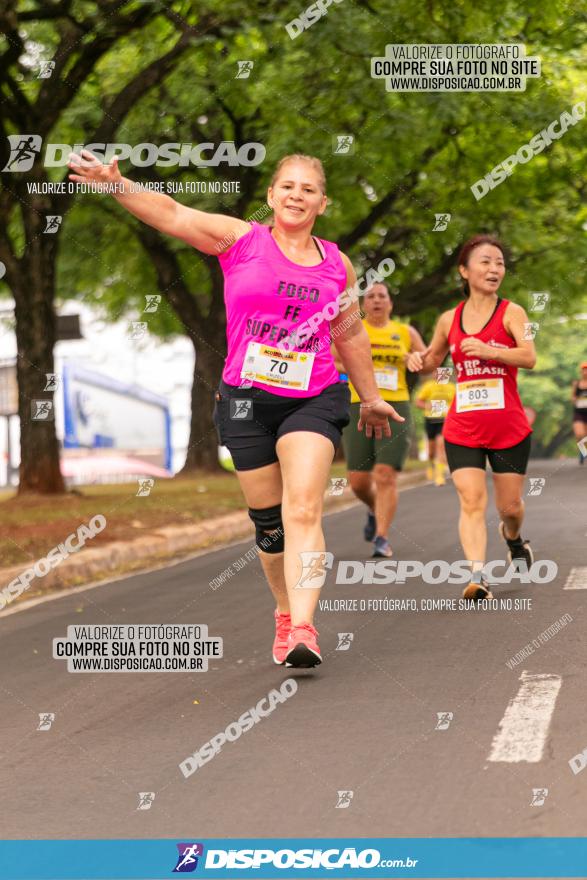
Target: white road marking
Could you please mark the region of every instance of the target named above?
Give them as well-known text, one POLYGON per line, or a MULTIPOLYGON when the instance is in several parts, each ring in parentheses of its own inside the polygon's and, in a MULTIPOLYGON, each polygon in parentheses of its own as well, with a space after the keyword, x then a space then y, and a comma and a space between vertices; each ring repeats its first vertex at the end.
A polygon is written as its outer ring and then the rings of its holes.
POLYGON ((542 758, 551 720, 562 681, 560 676, 553 674, 530 674, 523 671, 520 680, 522 684, 518 692, 508 705, 492 743, 492 747, 487 760, 494 762, 539 762, 542 758))
POLYGON ((587 567, 573 567, 570 571, 566 582, 563 589, 568 590, 574 590, 587 589, 587 567))

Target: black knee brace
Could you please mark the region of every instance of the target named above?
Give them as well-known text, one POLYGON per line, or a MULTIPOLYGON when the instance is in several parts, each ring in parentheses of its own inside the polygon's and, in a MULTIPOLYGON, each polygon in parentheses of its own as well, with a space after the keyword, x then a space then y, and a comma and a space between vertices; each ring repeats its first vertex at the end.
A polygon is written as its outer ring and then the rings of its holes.
POLYGON ((253 509, 249 508, 248 513, 256 528, 256 542, 260 549, 269 554, 275 554, 284 552, 284 535, 283 524, 281 514, 281 503, 272 507, 261 509, 253 509))

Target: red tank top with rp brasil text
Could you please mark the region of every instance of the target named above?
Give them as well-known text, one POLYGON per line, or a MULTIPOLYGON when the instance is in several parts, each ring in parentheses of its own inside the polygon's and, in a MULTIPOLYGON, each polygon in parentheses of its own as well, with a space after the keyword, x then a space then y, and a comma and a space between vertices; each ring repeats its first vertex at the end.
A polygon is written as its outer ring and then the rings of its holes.
POLYGON ((495 310, 487 323, 478 333, 470 334, 463 331, 462 316, 465 302, 460 303, 456 310, 448 337, 451 355, 456 371, 456 386, 457 392, 446 419, 443 434, 447 441, 464 446, 479 448, 504 449, 516 445, 526 438, 532 431, 525 414, 517 389, 517 368, 495 360, 486 360, 468 356, 461 350, 461 342, 470 336, 497 348, 515 348, 517 343, 505 329, 503 319, 509 301, 498 299, 495 310))

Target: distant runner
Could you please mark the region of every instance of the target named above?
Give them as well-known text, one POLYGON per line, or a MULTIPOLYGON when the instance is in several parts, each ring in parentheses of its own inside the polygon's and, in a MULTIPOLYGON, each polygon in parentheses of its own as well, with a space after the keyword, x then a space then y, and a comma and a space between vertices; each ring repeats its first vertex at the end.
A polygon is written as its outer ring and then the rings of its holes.
MULTIPOLYGON (((580 364, 581 375, 580 378, 572 383, 573 419, 573 430, 577 443, 587 439, 587 360, 580 364)), ((578 450, 579 462, 582 466, 587 456, 587 444, 582 444, 583 448, 586 452, 583 452, 580 445, 578 450)))
POLYGON ((415 402, 417 407, 424 410, 425 430, 428 442, 428 455, 427 478, 435 481, 435 485, 442 486, 446 484, 446 472, 447 464, 442 431, 446 415, 455 397, 455 385, 450 381, 442 382, 437 381, 436 374, 443 368, 439 368, 418 390, 415 402))
MULTIPOLYGON (((371 344, 371 351, 377 384, 382 398, 393 404, 395 409, 405 420, 402 425, 394 426, 391 437, 371 437, 358 430, 356 423, 360 410, 359 396, 351 381, 351 419, 343 434, 343 443, 351 488, 355 494, 368 508, 367 521, 363 531, 365 540, 374 542, 373 557, 392 557, 392 550, 388 540, 388 534, 398 504, 397 475, 403 468, 409 449, 412 423, 409 393, 406 378, 406 359, 411 351, 424 352, 425 346, 420 334, 411 326, 390 319, 393 303, 385 284, 375 283, 365 294, 362 306, 365 315, 363 323, 371 344)), ((332 347, 338 369, 342 370, 346 365, 346 352, 338 352, 332 347)))
POLYGON ((476 600, 492 596, 482 569, 486 560, 487 531, 485 519, 487 496, 485 471, 487 459, 492 469, 496 506, 500 516, 499 533, 508 546, 508 558, 518 566, 532 564, 533 557, 529 542, 520 536, 524 516, 523 487, 531 443, 531 430, 517 390, 517 368, 534 368, 536 357, 527 316, 522 307, 498 296, 498 291, 505 274, 504 247, 492 236, 478 235, 465 242, 458 259, 459 271, 464 281, 464 302, 440 316, 431 344, 424 357, 417 353, 411 354, 407 364, 411 370, 431 370, 439 366, 450 351, 457 373, 456 396, 446 419, 443 431, 448 462, 460 502, 459 532, 464 552, 472 567, 471 581, 464 592, 463 597, 476 600))

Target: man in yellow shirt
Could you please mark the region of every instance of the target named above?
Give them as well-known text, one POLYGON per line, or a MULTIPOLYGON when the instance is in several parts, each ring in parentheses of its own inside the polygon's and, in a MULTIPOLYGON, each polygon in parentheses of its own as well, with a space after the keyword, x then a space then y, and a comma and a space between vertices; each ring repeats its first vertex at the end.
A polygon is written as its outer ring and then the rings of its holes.
MULTIPOLYGON (((406 377, 406 358, 411 351, 425 351, 425 345, 420 335, 413 327, 390 319, 393 304, 386 285, 378 282, 366 291, 362 306, 364 314, 363 323, 370 338, 374 372, 380 395, 384 400, 392 403, 398 414, 405 418, 405 422, 392 425, 392 438, 368 438, 365 431, 358 431, 359 397, 350 382, 351 400, 350 424, 343 430, 343 442, 351 487, 354 493, 368 508, 367 522, 364 529, 365 540, 374 542, 373 557, 389 557, 393 555, 388 540, 388 532, 397 509, 397 473, 402 470, 409 449, 411 428, 410 400, 406 377)), ((346 372, 344 366, 333 346, 336 367, 342 372, 346 372)))
POLYGON ((424 410, 426 435, 428 439, 428 461, 427 476, 430 481, 434 478, 435 485, 441 486, 446 483, 446 460, 442 430, 446 416, 455 396, 455 386, 448 381, 451 369, 440 367, 433 373, 429 377, 420 388, 417 393, 416 402, 417 407, 424 410))

